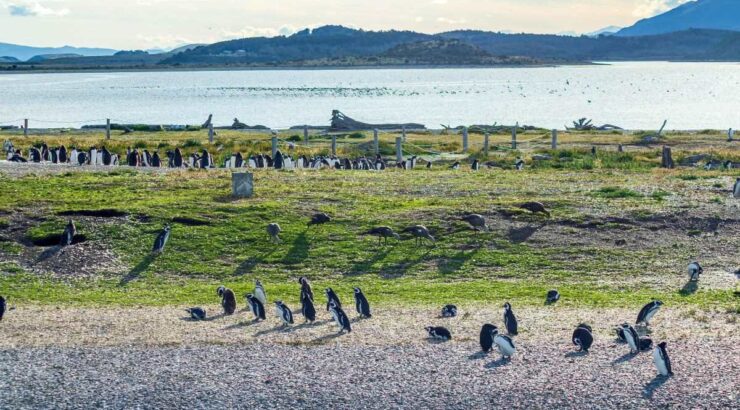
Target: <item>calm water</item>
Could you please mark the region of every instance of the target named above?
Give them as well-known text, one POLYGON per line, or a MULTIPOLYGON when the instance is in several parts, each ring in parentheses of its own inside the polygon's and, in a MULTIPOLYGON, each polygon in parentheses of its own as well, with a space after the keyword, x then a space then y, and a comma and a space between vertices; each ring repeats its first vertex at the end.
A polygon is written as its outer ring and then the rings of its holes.
POLYGON ((0 124, 20 124, 17 120, 25 117, 32 118, 31 127, 60 127, 102 122, 108 116, 116 122, 136 123, 201 124, 211 112, 217 125, 229 125, 234 117, 250 125, 261 124, 278 129, 301 124, 328 125, 331 109, 339 109, 348 115, 365 122, 419 122, 438 129, 440 125, 515 123, 559 128, 582 116, 593 118, 595 123, 610 123, 633 129, 658 127, 664 119, 669 119, 668 129, 740 128, 740 64, 725 63, 619 63, 607 66, 571 66, 547 68, 329 70, 301 71, 220 71, 85 73, 0 75, 0 124))

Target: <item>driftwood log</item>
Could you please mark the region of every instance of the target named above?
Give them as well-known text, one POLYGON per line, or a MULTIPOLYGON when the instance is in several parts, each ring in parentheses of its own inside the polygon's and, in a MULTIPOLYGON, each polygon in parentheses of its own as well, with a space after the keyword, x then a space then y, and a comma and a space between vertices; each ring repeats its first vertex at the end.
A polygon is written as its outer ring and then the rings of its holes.
POLYGON ((351 118, 352 117, 347 116, 338 110, 333 110, 331 120, 330 131, 356 131, 376 129, 385 130, 395 130, 404 128, 408 130, 413 129, 427 129, 423 124, 410 123, 402 124, 374 124, 364 123, 351 118))
POLYGON ((650 143, 659 141, 662 137, 662 133, 664 129, 667 124, 667 120, 664 120, 664 121, 657 133, 653 134, 649 134, 642 137, 642 142, 648 144, 650 143))
MULTIPOLYGON (((475 124, 468 127, 468 132, 483 134, 488 133, 492 134, 497 133, 509 133, 515 128, 519 131, 526 131, 539 129, 535 126, 523 125, 499 125, 495 123, 491 125, 487 125, 475 124)), ((464 126, 451 127, 448 125, 440 124, 443 130, 443 134, 447 134, 451 132, 460 132, 466 127, 464 126)))
POLYGON ((615 125, 610 124, 606 124, 599 126, 593 125, 591 119, 581 118, 576 121, 573 121, 573 128, 565 126, 566 130, 585 131, 601 131, 620 130, 624 129, 620 127, 615 125))

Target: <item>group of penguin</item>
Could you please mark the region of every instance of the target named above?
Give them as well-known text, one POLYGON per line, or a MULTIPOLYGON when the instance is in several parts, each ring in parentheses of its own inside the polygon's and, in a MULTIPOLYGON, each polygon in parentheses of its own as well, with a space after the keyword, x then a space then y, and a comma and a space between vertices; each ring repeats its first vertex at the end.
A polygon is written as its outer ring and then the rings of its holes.
MULTIPOLYGON (((352 331, 351 322, 348 316, 343 309, 341 301, 332 288, 326 288, 325 293, 327 301, 326 308, 339 328, 340 333, 352 331)), ((247 305, 253 316, 255 322, 267 320, 266 308, 267 302, 267 294, 261 282, 256 279, 254 291, 245 295, 247 305)), ((301 277, 298 281, 300 285, 300 291, 301 313, 307 324, 316 321, 316 310, 314 304, 314 294, 309 280, 305 277, 301 277)), ((236 312, 237 302, 235 294, 231 289, 221 286, 217 290, 217 295, 220 297, 224 315, 232 315, 236 312)), ((355 308, 360 318, 372 318, 372 313, 369 302, 360 288, 354 287, 355 308)), ((282 300, 274 301, 276 314, 286 327, 294 324, 293 312, 282 300)), ((197 320, 205 320, 207 314, 205 309, 201 307, 193 307, 186 309, 192 319, 197 320)))
POLYGON ((87 151, 78 150, 74 147, 69 150, 64 146, 50 148, 45 143, 39 148, 31 147, 28 152, 28 158, 23 157, 21 150, 11 148, 6 152, 8 161, 22 163, 31 162, 35 163, 48 162, 55 164, 90 165, 98 165, 115 166, 119 164, 119 160, 118 155, 110 152, 104 147, 102 149, 92 148, 87 151))

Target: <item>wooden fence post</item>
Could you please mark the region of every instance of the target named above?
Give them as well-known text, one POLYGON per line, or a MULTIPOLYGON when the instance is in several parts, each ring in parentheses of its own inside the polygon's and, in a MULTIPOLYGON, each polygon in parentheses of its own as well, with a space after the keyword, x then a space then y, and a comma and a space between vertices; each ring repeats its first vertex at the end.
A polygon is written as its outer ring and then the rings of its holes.
POLYGON ((332 135, 331 146, 331 151, 333 156, 336 156, 337 146, 336 135, 332 135))
POLYGON ((619 144, 617 150, 618 148, 618 152, 620 153, 623 153, 624 151, 623 145, 621 144, 619 144))
POLYGON ((466 127, 464 127, 462 133, 462 140, 463 152, 466 153, 468 152, 468 128, 466 127))
POLYGON ((661 167, 670 169, 674 168, 674 163, 672 158, 671 149, 671 148, 667 146, 663 146, 662 153, 662 162, 661 167))
POLYGON ((272 151, 272 157, 274 158, 276 156, 278 148, 278 140, 277 136, 273 136, 271 139, 272 151))
POLYGON ((402 126, 402 136, 404 143, 406 140, 406 126, 404 126, 406 125, 402 126))
POLYGON ((106 119, 106 139, 108 140, 110 139, 111 127, 111 123, 110 119, 106 119))
POLYGON ((209 143, 213 143, 214 139, 214 130, 213 125, 211 122, 208 126, 208 131, 209 143))
POLYGON ((487 132, 484 136, 484 154, 487 158, 489 154, 489 135, 487 132))
POLYGON ((401 162, 403 158, 402 145, 402 137, 397 137, 396 140, 396 154, 397 162, 401 162))
POLYGON ((728 140, 729 142, 733 141, 734 133, 734 131, 731 127, 728 131, 728 140))
POLYGON ((27 137, 28 135, 28 125, 29 121, 28 119, 24 119, 24 137, 27 137))
POLYGON ((308 125, 304 125, 303 131, 304 137, 304 142, 307 146, 309 143, 309 136, 308 125))
POLYGON ((553 150, 557 149, 558 143, 557 138, 558 140, 558 133, 557 129, 552 129, 551 134, 551 139, 552 137, 551 144, 551 149, 553 149, 553 150))
POLYGON ((374 148, 376 156, 379 154, 379 138, 378 129, 374 129, 374 148))
POLYGON ((517 135, 518 121, 514 127, 512 127, 512 137, 511 146, 513 150, 517 149, 517 135))

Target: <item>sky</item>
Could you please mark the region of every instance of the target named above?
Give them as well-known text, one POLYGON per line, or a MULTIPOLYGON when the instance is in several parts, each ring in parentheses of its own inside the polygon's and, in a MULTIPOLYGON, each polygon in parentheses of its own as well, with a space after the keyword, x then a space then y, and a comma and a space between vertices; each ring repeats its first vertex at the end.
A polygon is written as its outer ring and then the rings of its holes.
POLYGON ((242 37, 287 35, 304 28, 312 28, 328 24, 336 24, 371 30, 401 29, 432 33, 461 29, 479 29, 492 31, 570 34, 589 33, 607 26, 628 26, 640 19, 658 14, 690 0, 0 0, 0 42, 39 46, 60 46, 64 45, 135 49, 169 48, 185 44, 209 43, 242 37))

